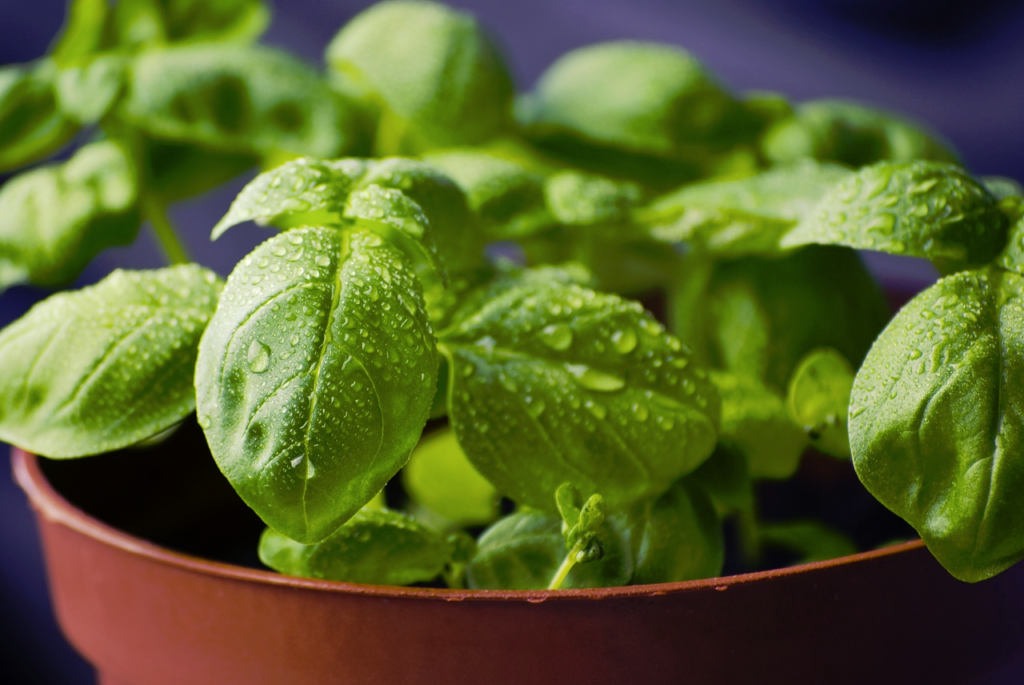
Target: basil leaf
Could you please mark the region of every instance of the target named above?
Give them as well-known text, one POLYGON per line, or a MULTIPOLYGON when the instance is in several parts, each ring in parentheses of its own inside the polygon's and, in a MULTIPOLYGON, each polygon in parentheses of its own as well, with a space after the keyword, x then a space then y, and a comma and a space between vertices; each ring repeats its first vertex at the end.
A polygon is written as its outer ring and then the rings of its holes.
POLYGON ((1006 246, 996 261, 998 267, 1024 275, 1024 197, 1014 196, 1008 196, 1000 201, 999 206, 1010 222, 1006 246))
POLYGON ((433 335, 425 313, 417 281, 398 253, 370 231, 310 227, 289 231, 270 238, 244 259, 230 276, 220 305, 202 342, 196 369, 199 419, 218 465, 241 496, 270 526, 293 539, 308 543, 325 539, 371 499, 406 462, 422 431, 434 393, 437 365, 433 335))
POLYGON ((900 164, 882 162, 860 170, 857 174, 840 183, 822 198, 816 210, 783 238, 782 245, 788 247, 812 243, 835 244, 931 259, 951 269, 988 263, 1002 250, 1006 239, 1006 221, 993 196, 960 168, 944 163, 919 161, 900 164))
POLYGON ((45 61, 34 67, 14 66, 0 68, 0 173, 44 158, 56 152, 64 146, 78 130, 78 126, 61 112, 57 106, 53 83, 57 71, 52 62, 45 61))
POLYGON ((119 112, 128 122, 154 137, 203 145, 218 150, 253 152, 265 155, 281 153, 333 157, 342 153, 355 142, 355 123, 352 113, 343 100, 326 86, 312 70, 289 55, 266 48, 212 45, 193 45, 143 53, 134 62, 131 75, 131 86, 119 112))
MULTIPOLYGON (((475 589, 545 589, 566 557, 567 551, 560 518, 537 511, 524 511, 502 518, 483 533, 478 540, 478 549, 467 569, 468 586, 475 589)), ((560 587, 564 588, 583 588, 619 586, 627 584, 632 576, 634 568, 631 549, 625 531, 607 521, 600 526, 598 536, 603 554, 600 559, 574 566, 560 587)))
POLYGON ((823 195, 840 181, 849 177, 852 173, 842 167, 803 160, 799 162, 773 168, 753 176, 737 180, 714 180, 687 185, 654 201, 640 213, 637 220, 650 225, 650 235, 657 240, 668 242, 695 241, 711 254, 734 257, 749 254, 768 254, 780 251, 779 240, 800 220, 809 214, 823 195))
POLYGON ((485 153, 470 150, 429 154, 424 160, 453 179, 465 193, 470 208, 479 218, 481 232, 489 240, 503 240, 530 235, 555 223, 545 204, 544 177, 528 171, 517 163, 485 153))
POLYGON ((108 0, 70 0, 67 4, 67 16, 60 35, 51 48, 51 56, 55 63, 62 68, 75 65, 94 54, 101 48, 109 10, 108 0))
POLYGON ((138 189, 135 169, 130 158, 117 143, 107 141, 90 144, 82 148, 67 162, 33 169, 16 177, 0 188, 0 215, 5 219, 0 224, 0 266, 13 272, 17 280, 6 279, 0 270, 0 289, 22 280, 42 285, 59 285, 71 279, 104 248, 132 243, 137 233, 140 221, 136 207, 138 189))
POLYGON ((213 229, 210 239, 217 240, 228 228, 247 221, 254 221, 260 225, 277 224, 302 225, 304 221, 317 218, 327 218, 337 222, 345 202, 357 181, 365 175, 369 163, 363 160, 348 159, 335 162, 301 157, 261 174, 246 185, 233 202, 228 212, 213 229))
POLYGON ((456 525, 469 525, 489 523, 498 515, 498 497, 494 486, 477 472, 460 448, 452 431, 446 430, 427 437, 417 446, 403 472, 403 484, 412 500, 456 525))
POLYGON ((511 76, 493 40, 470 15, 437 3, 398 1, 378 4, 360 13, 338 32, 326 50, 326 61, 336 78, 344 83, 343 88, 362 93, 364 97, 377 101, 384 112, 378 136, 379 154, 413 153, 439 146, 479 143, 495 136, 508 127, 513 91, 511 76))
POLYGON ((460 310, 450 327, 439 335, 449 366, 449 417, 463 449, 480 472, 504 494, 521 503, 546 510, 551 507, 555 490, 564 482, 574 482, 586 496, 599 491, 614 509, 662 492, 681 475, 697 467, 714 449, 719 399, 703 371, 693 367, 688 352, 636 303, 556 281, 546 282, 533 273, 488 289, 490 299, 471 298, 477 306, 460 310))
POLYGON ((679 480, 664 494, 655 500, 642 503, 631 510, 626 520, 620 524, 627 527, 636 567, 630 584, 664 583, 720 576, 724 561, 724 538, 722 528, 711 501, 701 490, 679 480))
POLYGON ((782 479, 790 477, 796 470, 808 440, 804 433, 792 420, 783 397, 755 379, 748 376, 714 371, 710 376, 722 400, 720 443, 726 448, 740 451, 747 457, 750 474, 755 477, 782 479))
POLYGON ((98 284, 75 292, 54 295, 32 308, 26 315, 0 333, 0 438, 42 455, 58 458, 76 457, 111 451, 139 442, 175 425, 193 411, 195 404, 192 380, 199 338, 213 312, 221 286, 214 274, 193 264, 146 272, 116 271, 98 284))
POLYGON ((389 158, 378 161, 370 167, 360 182, 360 186, 369 187, 375 185, 400 192, 417 204, 429 221, 430 233, 445 266, 454 273, 478 266, 483 260, 482 243, 464 194, 451 179, 428 164, 415 160, 399 158, 389 158))
POLYGON ((812 246, 778 259, 744 258, 717 264, 708 287, 712 342, 720 363, 725 369, 761 380, 776 389, 784 389, 795 366, 806 353, 817 347, 834 347, 855 366, 860 363, 877 334, 889 320, 889 307, 880 289, 855 252, 844 247, 812 246))
POLYGON ((817 448, 823 452, 842 458, 850 457, 850 452, 847 425, 850 395, 854 379, 854 372, 849 363, 840 353, 830 348, 822 348, 811 352, 801 360, 789 382, 787 402, 791 414, 817 448))
POLYGON ((855 468, 862 482, 876 498, 915 527, 939 562, 957 578, 972 582, 993 576, 1024 557, 1024 512, 1018 496, 1024 486, 1024 464, 1019 457, 1024 446, 1024 421, 1018 395, 1024 381, 1024 283, 1020 275, 991 270, 962 272, 945 278, 917 296, 900 311, 878 339, 858 373, 852 391, 849 432, 855 468))
POLYGON ((289 575, 347 582, 386 585, 407 585, 431 580, 442 573, 452 557, 451 544, 437 532, 401 513, 385 509, 363 508, 325 540, 314 544, 301 544, 268 527, 262 534, 259 545, 260 560, 269 567, 289 575))
POLYGON ((697 60, 681 49, 667 45, 622 41, 592 45, 574 50, 559 58, 540 78, 528 113, 529 123, 535 135, 567 134, 605 146, 663 157, 682 158, 700 156, 707 147, 730 135, 730 119, 740 107, 714 80, 697 60))
POLYGON ((1019 197, 1024 196, 1024 189, 1019 182, 1011 178, 999 176, 985 176, 978 179, 985 187, 997 200, 1001 200, 1011 197, 1019 197))
POLYGON ((55 83, 58 106, 62 112, 80 124, 93 124, 99 121, 111 108, 121 93, 126 80, 126 64, 123 58, 114 56, 101 56, 82 66, 70 66, 60 71, 55 83))
POLYGON ((120 0, 114 10, 114 22, 121 43, 127 45, 141 45, 172 42, 197 42, 250 41, 258 38, 269 24, 270 14, 268 6, 260 0, 120 0))
POLYGON ((639 203, 641 193, 639 187, 630 183, 618 183, 602 177, 573 171, 565 171, 554 174, 546 180, 544 189, 547 205, 553 216, 559 221, 568 225, 588 225, 626 220, 632 207, 639 203))
POLYGON ((798 107, 794 116, 780 120, 766 132, 762 140, 762 151, 774 163, 783 163, 808 157, 842 163, 854 167, 859 167, 884 160, 901 163, 917 160, 928 160, 957 163, 956 155, 932 133, 927 131, 919 124, 883 111, 837 100, 821 100, 804 103, 798 107))

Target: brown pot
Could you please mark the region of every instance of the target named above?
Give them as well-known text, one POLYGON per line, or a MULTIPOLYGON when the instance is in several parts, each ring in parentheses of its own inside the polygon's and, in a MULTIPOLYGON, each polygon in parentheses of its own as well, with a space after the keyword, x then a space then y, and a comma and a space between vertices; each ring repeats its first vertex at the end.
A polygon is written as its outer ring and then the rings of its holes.
POLYGON ((69 641, 97 668, 101 685, 178 685, 378 683, 558 683, 913 683, 1020 682, 1024 669, 1024 564, 994 579, 971 585, 952 579, 917 541, 835 560, 773 571, 691 582, 592 590, 540 591, 465 591, 370 586, 303 579, 213 562, 177 553, 121 532, 73 507, 46 479, 35 456, 14 449, 14 474, 37 512, 56 614, 69 641))

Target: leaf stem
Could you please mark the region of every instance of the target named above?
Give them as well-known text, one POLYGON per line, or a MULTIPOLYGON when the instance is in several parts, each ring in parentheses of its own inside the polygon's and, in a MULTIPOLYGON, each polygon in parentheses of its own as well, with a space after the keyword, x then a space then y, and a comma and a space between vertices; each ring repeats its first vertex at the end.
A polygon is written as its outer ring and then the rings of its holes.
POLYGON ((547 589, 552 590, 560 589, 568 574, 577 563, 578 545, 574 545, 556 572, 547 589))
POLYGON ((151 194, 144 193, 141 202, 143 216, 150 224, 167 259, 170 264, 187 264, 192 261, 177 231, 169 219, 164 204, 151 194))

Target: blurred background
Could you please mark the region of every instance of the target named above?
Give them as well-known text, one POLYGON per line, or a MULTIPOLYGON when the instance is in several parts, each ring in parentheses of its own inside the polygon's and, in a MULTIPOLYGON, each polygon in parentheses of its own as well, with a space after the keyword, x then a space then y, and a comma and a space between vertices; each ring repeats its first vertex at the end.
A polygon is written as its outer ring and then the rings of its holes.
MULTIPOLYGON (((675 43, 693 52, 732 90, 776 90, 797 101, 832 96, 868 103, 924 121, 951 143, 974 174, 1008 176, 1024 182, 1024 87, 1024 3, 1007 0, 980 0, 955 6, 920 0, 519 0, 463 0, 448 3, 475 13, 500 39, 521 91, 530 89, 540 73, 563 52, 589 43, 624 38, 675 43)), ((51 615, 34 523, 25 498, 11 480, 6 462, 0 472, 0 682, 53 685, 93 683, 92 670, 62 639, 51 615)), ((319 66, 323 49, 339 26, 372 2, 341 0, 279 0, 265 42, 286 48, 319 66)), ((229 232, 212 252, 206 236, 247 178, 242 178, 211 194, 172 207, 171 212, 196 260, 226 274, 237 259, 269 234, 247 231, 229 232)), ((28 3, 0 0, 0 64, 27 62, 41 57, 63 22, 64 0, 38 0, 28 3)), ((138 268, 163 266, 163 260, 151 235, 144 230, 135 246, 106 251, 82 275, 79 285, 99 280, 117 265, 138 268)), ((47 293, 17 286, 0 295, 0 327, 11 322, 47 293)), ((919 263, 881 260, 871 263, 888 280, 925 282, 933 274, 919 263)))

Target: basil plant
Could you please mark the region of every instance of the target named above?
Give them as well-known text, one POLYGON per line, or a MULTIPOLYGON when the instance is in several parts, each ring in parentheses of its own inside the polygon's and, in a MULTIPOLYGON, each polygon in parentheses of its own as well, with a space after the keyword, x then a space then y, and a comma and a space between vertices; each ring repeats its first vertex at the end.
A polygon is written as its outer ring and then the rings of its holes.
POLYGON ((258 546, 263 563, 284 573, 355 582, 483 588, 567 588, 667 582, 719 575, 726 561, 726 530, 754 557, 773 545, 810 560, 857 551, 851 536, 818 520, 767 521, 759 514, 763 485, 799 475, 806 454, 850 465, 873 496, 911 525, 952 575, 970 582, 990 577, 1024 558, 1024 509, 1015 495, 1024 484, 1024 425, 1015 396, 1024 376, 1024 199, 1015 181, 971 176, 942 141, 911 121, 852 103, 823 101, 794 105, 778 94, 734 94, 688 53, 672 46, 617 41, 578 49, 555 61, 533 92, 518 95, 496 42, 471 16, 430 1, 394 0, 371 7, 342 28, 327 49, 322 74, 285 53, 253 44, 270 16, 260 1, 73 0, 64 32, 43 61, 0 69, 0 168, 14 170, 67 153, 14 175, 0 189, 0 284, 65 285, 102 249, 133 241, 143 221, 156 230, 172 264, 160 270, 115 272, 97 284, 51 296, 0 333, 0 438, 54 460, 100 454, 146 441, 195 415, 220 472, 267 525, 258 546), (212 229, 212 239, 259 224, 277 231, 242 259, 225 279, 189 259, 164 209, 253 167, 261 168, 212 229), (945 276, 894 316, 856 250, 874 250, 931 260, 945 276))

